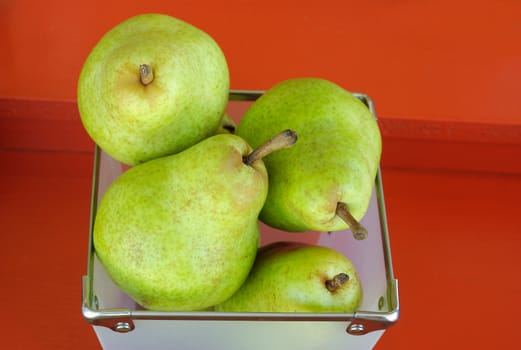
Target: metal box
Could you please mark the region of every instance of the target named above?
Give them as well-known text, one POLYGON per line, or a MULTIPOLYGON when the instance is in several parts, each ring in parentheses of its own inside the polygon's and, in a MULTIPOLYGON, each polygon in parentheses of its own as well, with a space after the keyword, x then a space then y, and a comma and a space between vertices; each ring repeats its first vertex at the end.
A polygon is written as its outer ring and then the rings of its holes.
MULTIPOLYGON (((353 313, 230 313, 204 312, 156 312, 142 309, 114 284, 96 257, 92 241, 92 231, 97 205, 107 186, 127 168, 96 147, 94 161, 87 270, 87 275, 83 277, 83 299, 82 310, 85 320, 92 325, 103 349, 175 349, 198 350, 223 349, 227 350, 294 349, 306 350, 317 349, 372 349, 386 329, 397 321, 399 316, 399 304, 398 285, 393 273, 384 197, 381 174, 379 169, 368 212, 361 221, 369 231, 369 237, 362 241, 356 241, 349 231, 328 232, 291 233, 275 230, 261 224, 261 244, 279 240, 301 241, 331 247, 345 254, 357 268, 364 291, 363 301, 359 310, 353 313)), ((254 100, 262 95, 262 91, 246 91, 232 90, 227 114, 237 120, 254 100)), ((366 94, 354 93, 366 105, 376 117, 372 100, 366 94)))

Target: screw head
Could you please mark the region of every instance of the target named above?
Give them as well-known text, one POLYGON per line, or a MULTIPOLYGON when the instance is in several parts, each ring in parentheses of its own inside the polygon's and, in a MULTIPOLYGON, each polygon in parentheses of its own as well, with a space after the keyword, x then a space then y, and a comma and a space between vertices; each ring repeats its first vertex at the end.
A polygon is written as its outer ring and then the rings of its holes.
POLYGON ((118 332, 123 333, 130 332, 132 329, 132 327, 130 323, 128 322, 119 322, 114 325, 113 330, 118 332))
POLYGON ((348 328, 348 333, 353 334, 361 334, 365 332, 365 328, 363 324, 351 324, 348 328))
POLYGON ((94 307, 96 310, 99 310, 99 301, 97 295, 94 295, 93 297, 93 301, 94 307))
POLYGON ((378 309, 381 310, 382 310, 385 304, 385 299, 382 295, 379 299, 378 304, 378 309))

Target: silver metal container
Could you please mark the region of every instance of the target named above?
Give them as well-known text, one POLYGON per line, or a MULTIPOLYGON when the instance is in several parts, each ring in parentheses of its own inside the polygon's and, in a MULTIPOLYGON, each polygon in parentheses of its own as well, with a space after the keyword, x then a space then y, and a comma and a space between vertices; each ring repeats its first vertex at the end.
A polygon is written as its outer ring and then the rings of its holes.
MULTIPOLYGON (((221 349, 225 350, 296 349, 304 350, 319 349, 372 349, 386 329, 399 319, 399 300, 397 280, 394 278, 381 174, 379 169, 368 211, 361 222, 368 229, 369 237, 362 241, 356 241, 349 231, 301 233, 289 233, 272 229, 261 223, 261 244, 282 240, 301 241, 331 247, 345 254, 353 263, 357 269, 364 291, 363 301, 359 310, 353 313, 233 313, 203 312, 161 312, 144 310, 140 307, 114 284, 98 260, 93 247, 92 232, 97 206, 105 190, 127 167, 116 161, 96 146, 94 161, 87 269, 87 275, 83 276, 83 297, 82 312, 85 320, 92 325, 103 349, 175 349, 198 350, 221 349)), ((231 90, 228 112, 230 116, 239 118, 253 101, 262 95, 262 91, 247 91, 231 90)), ((354 93, 365 104, 376 117, 373 101, 366 94, 354 93)))

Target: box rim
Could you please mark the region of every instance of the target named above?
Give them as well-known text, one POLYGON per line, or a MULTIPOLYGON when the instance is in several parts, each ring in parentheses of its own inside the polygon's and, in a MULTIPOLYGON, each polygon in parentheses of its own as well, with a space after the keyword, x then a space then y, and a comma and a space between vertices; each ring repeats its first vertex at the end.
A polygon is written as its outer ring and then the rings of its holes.
MULTIPOLYGON (((347 332, 354 335, 362 335, 373 331, 385 329, 397 322, 399 315, 399 305, 398 282, 394 275, 392 263, 390 244, 381 172, 379 165, 375 181, 378 211, 380 218, 380 224, 387 281, 387 299, 389 303, 389 311, 377 312, 360 310, 352 313, 260 313, 203 311, 185 312, 119 309, 108 309, 98 310, 95 306, 92 286, 93 282, 94 249, 92 236, 98 199, 98 178, 101 149, 95 144, 94 154, 89 226, 87 273, 82 279, 82 313, 85 320, 94 325, 104 326, 119 332, 125 332, 132 331, 135 327, 132 320, 200 320, 269 321, 317 321, 321 322, 334 321, 341 321, 348 322, 347 332)), ((230 90, 229 101, 254 101, 265 92, 261 90, 230 90)), ((364 103, 378 121, 373 101, 367 94, 356 92, 351 93, 364 103)))

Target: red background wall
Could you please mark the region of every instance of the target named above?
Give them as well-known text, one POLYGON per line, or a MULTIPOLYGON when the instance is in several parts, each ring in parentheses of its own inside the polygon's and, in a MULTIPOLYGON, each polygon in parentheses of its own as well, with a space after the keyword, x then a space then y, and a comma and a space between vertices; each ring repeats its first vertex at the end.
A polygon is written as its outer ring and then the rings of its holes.
POLYGON ((5 0, 0 2, 0 30, 2 34, 1 63, 2 71, 0 97, 75 99, 77 78, 82 64, 89 51, 104 32, 127 17, 144 12, 164 12, 188 21, 211 34, 222 47, 229 61, 232 87, 239 89, 264 89, 285 78, 312 75, 332 79, 349 89, 369 93, 377 102, 380 115, 394 117, 519 124, 521 104, 518 94, 521 77, 521 3, 515 0, 495 1, 433 1, 353 1, 333 0, 325 2, 304 0, 294 1, 254 1, 242 0, 220 1, 196 0, 161 1, 50 1, 5 0))
POLYGON ((194 0, 172 1, 63 1, 53 0, 42 2, 5 0, 0 2, 0 30, 2 34, 0 100, 0 146, 19 149, 30 146, 47 149, 66 148, 89 150, 93 146, 81 128, 74 101, 78 76, 82 65, 90 50, 105 32, 128 17, 145 12, 163 12, 185 20, 210 33, 220 45, 227 56, 231 73, 231 87, 235 89, 267 89, 280 80, 303 76, 318 76, 332 80, 351 90, 367 93, 374 99, 384 136, 388 139, 383 158, 383 165, 401 167, 478 169, 488 171, 521 172, 521 164, 510 161, 520 153, 511 147, 521 143, 521 100, 518 96, 521 68, 521 3, 517 1, 344 1, 253 1, 243 0, 221 1, 194 0), (39 105, 26 105, 27 100, 66 101, 57 112, 50 113, 39 105), (452 157, 446 157, 446 142, 464 142, 450 145, 452 157), (24 131, 22 136, 12 136, 19 130, 24 131), (424 155, 432 153, 428 161, 424 155), (491 160, 484 164, 483 157, 491 160), (489 144, 495 149, 491 154, 489 144))

